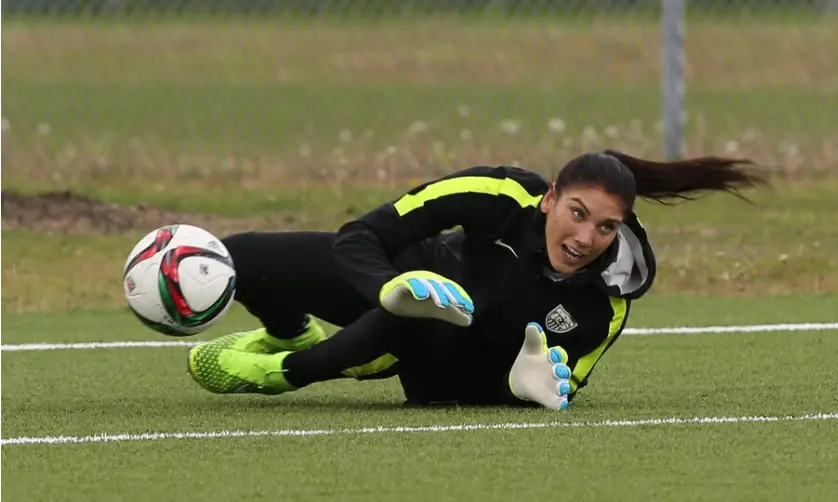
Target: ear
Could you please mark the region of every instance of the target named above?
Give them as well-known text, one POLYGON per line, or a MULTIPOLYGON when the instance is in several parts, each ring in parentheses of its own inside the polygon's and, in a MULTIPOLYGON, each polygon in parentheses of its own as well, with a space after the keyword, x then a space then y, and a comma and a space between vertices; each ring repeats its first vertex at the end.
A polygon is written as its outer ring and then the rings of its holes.
POLYGON ((548 214, 551 209, 552 209, 556 202, 556 195, 555 188, 553 184, 551 184, 549 189, 542 199, 540 204, 540 208, 543 214, 548 214))

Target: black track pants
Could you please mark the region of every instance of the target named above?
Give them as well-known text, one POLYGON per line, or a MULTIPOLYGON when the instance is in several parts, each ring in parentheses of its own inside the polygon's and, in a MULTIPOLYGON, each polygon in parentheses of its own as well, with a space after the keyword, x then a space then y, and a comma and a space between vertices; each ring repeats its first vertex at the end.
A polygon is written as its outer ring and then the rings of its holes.
MULTIPOLYGON (((461 393, 462 370, 456 362, 464 341, 464 330, 440 321, 399 317, 389 314, 358 293, 341 275, 333 258, 334 233, 307 232, 246 233, 233 235, 223 239, 233 258, 237 273, 236 300, 261 321, 271 335, 288 339, 298 333, 308 314, 342 328, 330 338, 308 349, 289 355, 285 361, 289 383, 300 386, 341 377, 344 370, 366 364, 385 354, 396 356, 398 363, 377 377, 398 375, 409 401, 420 403, 432 401, 454 401, 461 393)), ((444 273, 448 266, 440 256, 413 250, 395 262, 400 270, 424 268, 444 273)))
POLYGON ((337 326, 346 326, 354 322, 365 312, 376 307, 363 297, 339 274, 332 256, 333 234, 324 232, 292 232, 258 233, 253 232, 233 235, 222 240, 232 255, 237 275, 236 299, 252 314, 258 318, 272 335, 282 338, 292 338, 304 321, 305 315, 309 314, 337 326))

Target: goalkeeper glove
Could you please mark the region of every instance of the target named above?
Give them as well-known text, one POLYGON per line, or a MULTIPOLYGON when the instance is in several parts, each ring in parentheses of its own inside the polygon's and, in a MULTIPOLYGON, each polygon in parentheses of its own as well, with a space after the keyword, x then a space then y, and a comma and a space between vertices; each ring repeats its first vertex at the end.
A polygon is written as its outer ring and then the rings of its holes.
POLYGON ((402 274, 384 284, 379 293, 379 300, 384 309, 396 315, 410 317, 436 318, 460 326, 465 327, 471 325, 474 306, 472 301, 464 289, 456 283, 440 275, 427 271, 411 271, 402 274))
POLYGON ((541 326, 536 323, 529 323, 526 328, 524 342, 509 374, 509 385, 512 392, 517 398, 527 401, 533 401, 547 408, 559 410, 568 410, 569 402, 571 370, 567 365, 568 356, 565 350, 559 346, 548 348, 546 336, 541 326))

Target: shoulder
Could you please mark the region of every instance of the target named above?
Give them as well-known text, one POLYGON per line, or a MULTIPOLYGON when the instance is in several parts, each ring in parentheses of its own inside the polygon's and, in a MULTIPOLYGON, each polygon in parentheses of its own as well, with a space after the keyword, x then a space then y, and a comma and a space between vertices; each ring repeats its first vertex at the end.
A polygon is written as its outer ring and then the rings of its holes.
POLYGON ((618 297, 635 300, 644 296, 653 285, 656 275, 656 260, 654 252, 645 230, 634 213, 630 213, 621 227, 618 236, 603 256, 602 261, 593 268, 600 273, 593 280, 603 292, 618 297))
POLYGON ((503 181, 507 181, 512 182, 521 186, 531 193, 544 193, 551 183, 543 176, 536 172, 518 167, 501 165, 494 166, 488 165, 475 165, 451 173, 442 177, 438 181, 442 181, 466 178, 492 180, 496 182, 503 181))
POLYGON ((477 165, 448 174, 434 180, 425 182, 411 189, 399 200, 402 202, 416 198, 431 199, 453 196, 458 199, 465 195, 470 201, 480 197, 487 201, 494 200, 502 200, 506 203, 514 201, 516 205, 523 207, 536 206, 546 192, 550 185, 548 181, 537 173, 516 167, 477 165))
POLYGON ((495 166, 477 165, 463 171, 497 179, 502 179, 511 180, 527 188, 543 193, 550 183, 545 177, 533 171, 518 167, 501 165, 495 166))

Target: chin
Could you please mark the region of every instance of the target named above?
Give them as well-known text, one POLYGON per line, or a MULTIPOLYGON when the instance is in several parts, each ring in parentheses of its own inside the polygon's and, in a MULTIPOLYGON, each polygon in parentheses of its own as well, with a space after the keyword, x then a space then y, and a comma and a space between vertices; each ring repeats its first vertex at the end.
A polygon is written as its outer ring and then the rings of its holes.
POLYGON ((571 274, 577 271, 580 267, 574 267, 566 264, 562 262, 556 262, 551 260, 550 264, 552 269, 557 272, 563 274, 571 274))

